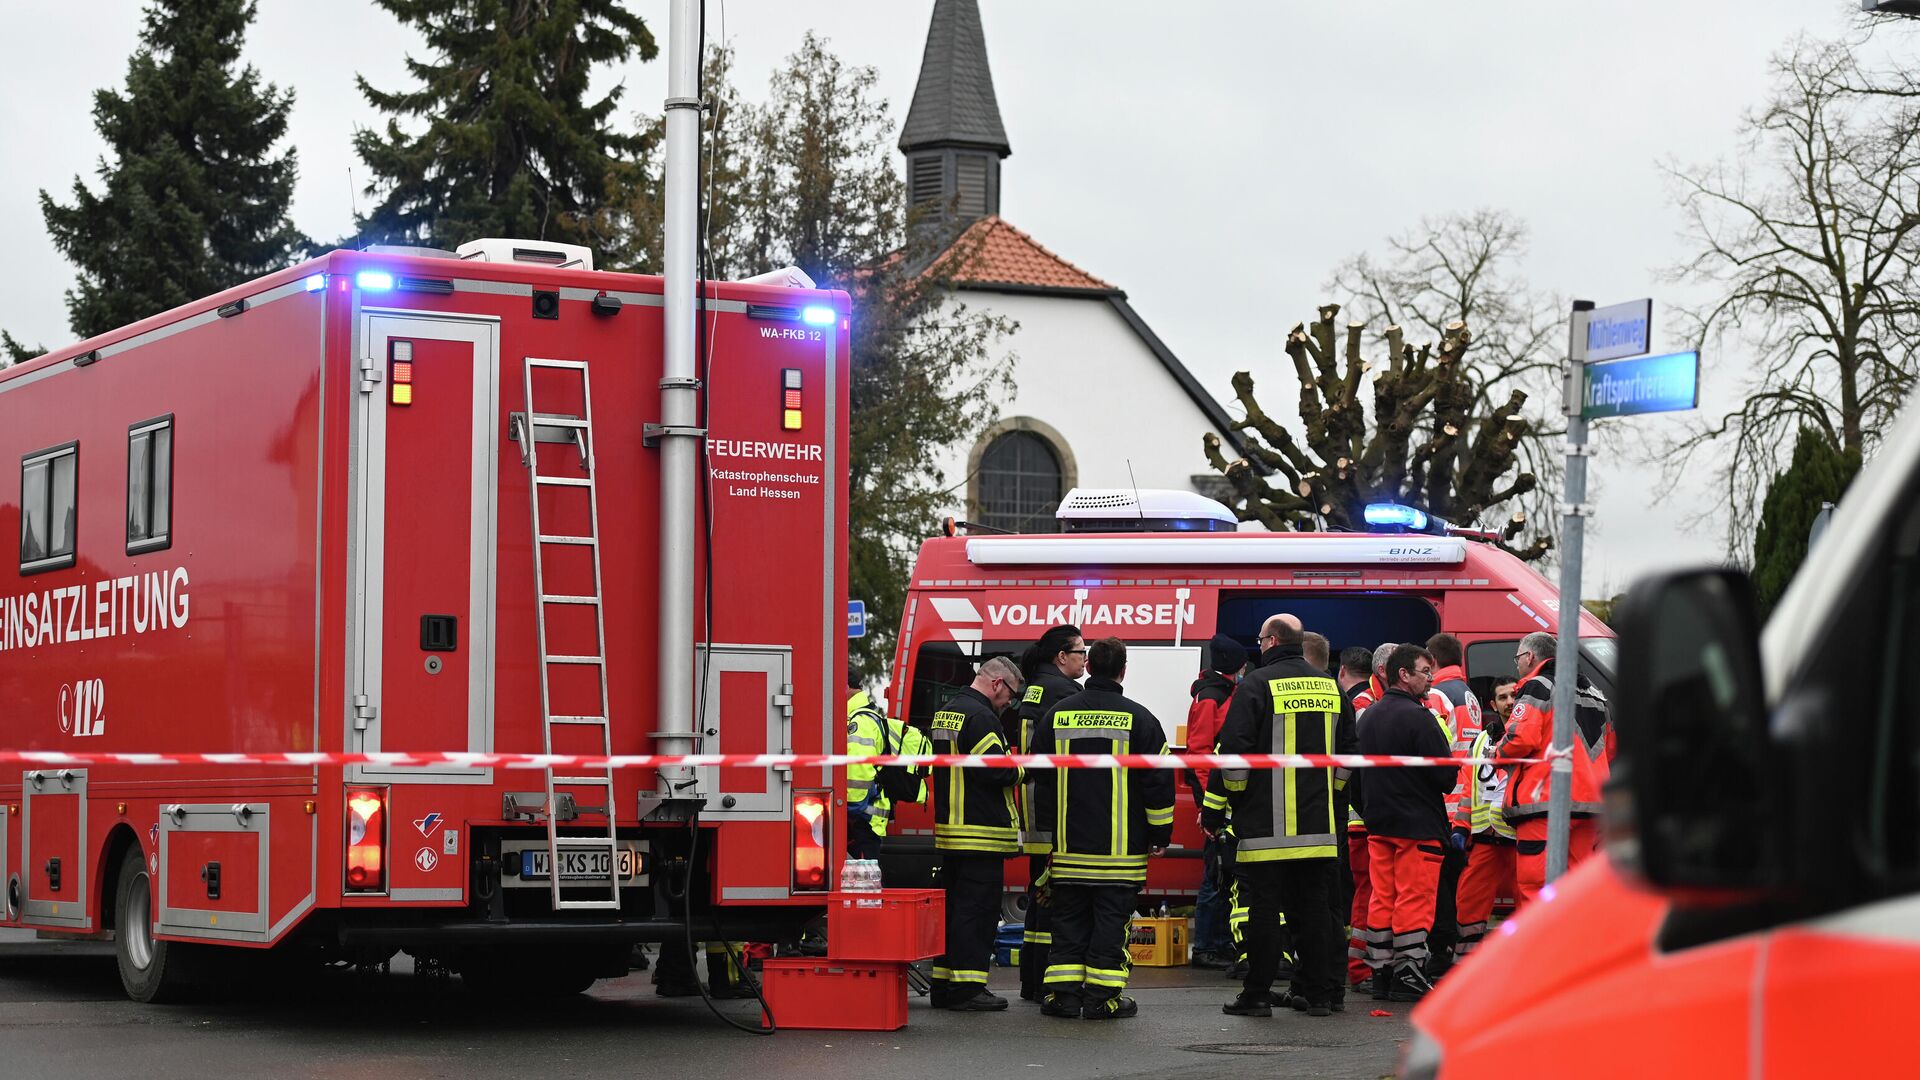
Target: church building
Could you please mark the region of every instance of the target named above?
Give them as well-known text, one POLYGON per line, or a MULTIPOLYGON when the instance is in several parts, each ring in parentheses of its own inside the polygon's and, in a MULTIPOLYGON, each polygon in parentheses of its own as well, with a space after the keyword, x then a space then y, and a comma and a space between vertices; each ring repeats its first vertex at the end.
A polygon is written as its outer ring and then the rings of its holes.
POLYGON ((940 468, 955 491, 953 513, 971 522, 1021 532, 1055 531, 1054 510, 1071 487, 1216 490, 1221 482, 1202 455, 1202 435, 1217 432, 1233 454, 1240 441, 1225 411, 1129 304, 1126 291, 1067 260, 1000 215, 1004 164, 1011 152, 994 91, 977 0, 936 0, 915 94, 900 137, 911 201, 955 212, 965 228, 955 244, 973 252, 953 282, 966 306, 1012 319, 1020 328, 998 345, 1016 356, 1014 393, 1001 403, 1000 419, 972 444, 951 446, 940 468))

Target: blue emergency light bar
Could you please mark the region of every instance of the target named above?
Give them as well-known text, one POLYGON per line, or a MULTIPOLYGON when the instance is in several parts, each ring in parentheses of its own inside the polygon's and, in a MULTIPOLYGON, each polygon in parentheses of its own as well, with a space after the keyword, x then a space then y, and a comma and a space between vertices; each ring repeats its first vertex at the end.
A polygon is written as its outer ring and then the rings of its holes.
POLYGON ((393 288, 393 279, 391 273, 370 270, 358 272, 356 276, 356 283, 359 288, 366 290, 387 290, 393 288))
POLYGON ((836 313, 832 307, 811 305, 804 308, 802 314, 802 321, 809 325, 822 326, 831 326, 835 322, 836 313))
POLYGON ((1369 526, 1402 528, 1416 531, 1425 530, 1429 523, 1429 516, 1420 509, 1400 504, 1388 503, 1374 503, 1364 506, 1364 519, 1369 526))
POLYGON ((326 280, 325 273, 317 273, 304 278, 304 290, 308 292, 318 291, 325 288, 326 280))

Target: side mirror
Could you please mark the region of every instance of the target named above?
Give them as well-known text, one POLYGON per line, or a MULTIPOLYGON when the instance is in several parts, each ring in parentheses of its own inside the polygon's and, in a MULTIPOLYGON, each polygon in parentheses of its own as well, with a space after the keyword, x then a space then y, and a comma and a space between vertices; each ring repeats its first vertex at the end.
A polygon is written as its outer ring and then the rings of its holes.
POLYGON ((1758 622, 1750 581, 1736 570, 1699 570, 1658 576, 1636 585, 1615 615, 1621 660, 1612 713, 1619 749, 1607 788, 1609 855, 1622 869, 1655 886, 1681 892, 1736 894, 1771 889, 1783 883, 1785 869, 1778 821, 1784 793, 1775 768, 1758 649, 1758 622))

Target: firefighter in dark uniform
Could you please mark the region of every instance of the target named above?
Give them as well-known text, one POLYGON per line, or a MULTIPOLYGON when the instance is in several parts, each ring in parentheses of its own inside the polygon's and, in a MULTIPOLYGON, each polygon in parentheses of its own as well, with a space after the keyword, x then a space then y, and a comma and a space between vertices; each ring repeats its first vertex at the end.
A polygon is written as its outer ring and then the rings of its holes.
MULTIPOLYGON (((1129 970, 1128 935, 1137 897, 1146 879, 1149 856, 1162 850, 1171 840, 1175 791, 1173 770, 1064 768, 1041 780, 1040 809, 1051 813, 1054 837, 1050 868, 1053 944, 1044 979, 1048 993, 1042 1011, 1048 1016, 1112 1019, 1137 1015, 1137 1004, 1124 994, 1129 970)), ((1162 754, 1168 749, 1164 729, 1150 711, 1122 694, 1127 648, 1116 637, 1095 642, 1089 650, 1087 687, 1049 710, 1035 739, 1035 753, 1162 754)))
MULTIPOLYGON (((1077 680, 1085 673, 1087 650, 1078 627, 1062 625, 1050 628, 1028 652, 1021 665, 1027 681, 1018 710, 1019 728, 1014 737, 1020 753, 1032 753, 1035 733, 1047 712, 1062 700, 1082 690, 1077 680)), ((1021 846, 1029 861, 1028 909, 1024 928, 1020 965, 1022 999, 1038 1002, 1045 996, 1044 977, 1051 941, 1050 906, 1047 890, 1047 868, 1052 847, 1053 827, 1050 819, 1036 819, 1036 780, 1030 773, 1021 793, 1021 846)))
MULTIPOLYGON (((1202 825, 1209 833, 1219 831, 1231 806, 1237 844, 1236 863, 1250 888, 1249 969, 1240 995, 1222 1009, 1230 1015, 1269 1016, 1274 1003, 1298 1008, 1312 1016, 1325 1016, 1341 1005, 1340 942, 1328 902, 1337 866, 1337 846, 1345 822, 1336 821, 1335 777, 1332 769, 1278 769, 1270 770, 1217 770, 1208 782, 1202 825), (1290 991, 1276 996, 1271 989, 1279 965, 1278 916, 1283 909, 1298 957, 1290 991)), ((1351 711, 1332 676, 1303 659, 1301 623, 1289 614, 1271 616, 1262 628, 1260 666, 1247 674, 1230 701, 1217 746, 1221 754, 1316 754, 1353 753, 1351 711)))
MULTIPOLYGON (((932 1003, 937 1007, 963 1011, 994 1011, 1007 1009, 1008 1002, 985 988, 1000 913, 1005 859, 1019 852, 1018 820, 1014 792, 1022 776, 1018 768, 947 767, 935 770, 935 846, 941 855, 941 878, 945 893, 945 953, 934 962, 932 1003)), ((1000 716, 1022 692, 1023 683, 1017 667, 1004 657, 993 657, 982 663, 974 680, 934 713, 928 734, 935 754, 999 755, 1009 752, 1000 716)))

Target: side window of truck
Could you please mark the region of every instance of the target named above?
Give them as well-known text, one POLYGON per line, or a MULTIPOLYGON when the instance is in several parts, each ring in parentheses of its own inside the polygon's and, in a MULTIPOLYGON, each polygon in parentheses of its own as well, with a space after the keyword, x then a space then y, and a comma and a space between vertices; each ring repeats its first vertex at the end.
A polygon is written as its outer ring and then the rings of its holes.
POLYGON ((915 656, 908 706, 908 722, 924 731, 928 728, 934 713, 944 707, 949 700, 962 689, 970 685, 980 663, 993 656, 1004 656, 1018 664, 1021 646, 1003 643, 987 642, 978 656, 963 653, 959 644, 954 642, 926 641, 919 646, 915 656))
POLYGON ((173 417, 169 415, 130 425, 128 440, 127 509, 126 552, 130 555, 165 549, 170 546, 173 427, 173 417))
POLYGON ((1512 640, 1492 641, 1479 641, 1468 644, 1466 652, 1466 668, 1469 679, 1488 678, 1496 680, 1510 680, 1515 678, 1515 654, 1519 642, 1517 638, 1512 640))
POLYGON ((21 514, 20 573, 27 574, 70 567, 75 564, 77 517, 77 442, 33 452, 23 457, 21 479, 21 514))

